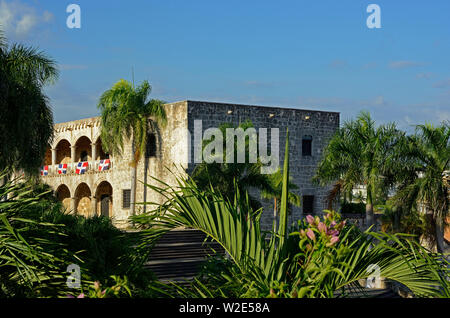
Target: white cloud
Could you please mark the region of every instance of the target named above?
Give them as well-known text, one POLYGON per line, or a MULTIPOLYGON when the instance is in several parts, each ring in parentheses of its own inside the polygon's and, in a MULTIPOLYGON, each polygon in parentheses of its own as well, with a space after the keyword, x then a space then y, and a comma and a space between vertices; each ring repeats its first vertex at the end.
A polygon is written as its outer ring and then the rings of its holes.
POLYGON ((446 88, 450 87, 450 78, 440 81, 437 82, 433 84, 433 87, 436 88, 446 88))
POLYGON ((37 20, 36 16, 29 14, 25 14, 27 15, 23 15, 17 23, 16 28, 16 33, 21 35, 26 34, 36 25, 37 21, 37 20))
POLYGON ((42 18, 43 16, 43 20, 44 22, 48 22, 52 20, 53 20, 54 15, 52 13, 48 11, 44 11, 43 15, 42 18))
POLYGON ((13 1, 0 0, 0 27, 10 36, 27 37, 37 27, 42 24, 48 23, 53 19, 53 15, 50 11, 39 12, 33 7, 23 3, 17 0, 13 1))
POLYGON ((348 63, 344 60, 340 59, 336 59, 332 61, 331 61, 329 65, 329 67, 334 68, 344 68, 348 66, 348 63))
POLYGON ((389 67, 393 69, 402 69, 421 66, 424 64, 413 61, 402 60, 404 61, 394 61, 389 64, 389 67))
POLYGON ((433 73, 429 72, 422 72, 424 73, 420 73, 416 74, 416 78, 421 79, 430 79, 433 75, 433 73))
POLYGON ((379 106, 386 106, 388 104, 384 97, 385 96, 378 96, 373 100, 373 104, 379 106))

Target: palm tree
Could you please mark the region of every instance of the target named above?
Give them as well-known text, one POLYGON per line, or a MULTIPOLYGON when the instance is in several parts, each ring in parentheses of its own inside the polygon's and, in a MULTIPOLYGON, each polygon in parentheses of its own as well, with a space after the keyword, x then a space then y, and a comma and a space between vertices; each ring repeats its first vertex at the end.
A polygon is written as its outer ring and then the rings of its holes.
MULTIPOLYGON (((250 163, 247 156, 244 163, 226 163, 226 151, 223 152, 223 163, 216 162, 208 163, 205 161, 196 166, 192 174, 192 178, 200 189, 209 189, 213 183, 215 188, 219 192, 227 199, 232 201, 234 198, 236 184, 241 194, 248 193, 250 189, 257 189, 268 193, 272 193, 277 190, 272 188, 272 182, 269 175, 261 173, 262 162, 250 163)), ((219 126, 223 136, 223 148, 226 149, 226 128, 236 128, 236 127, 229 123, 225 123, 219 126)), ((256 210, 260 208, 261 204, 259 200, 250 195, 249 196, 250 205, 256 210)), ((250 120, 239 124, 237 128, 248 129, 254 127, 250 120)), ((249 155, 249 139, 246 138, 245 145, 245 154, 249 155)), ((237 143, 235 139, 234 152, 235 159, 237 155, 237 143)), ((203 144, 203 148, 213 141, 206 140, 203 144)))
POLYGON ((435 127, 429 124, 421 125, 417 125, 415 135, 408 137, 401 150, 403 167, 398 169, 398 191, 393 199, 396 205, 403 206, 410 208, 419 205, 424 206, 427 213, 430 217, 429 222, 433 229, 431 233, 432 240, 439 252, 443 252, 443 230, 446 224, 446 219, 449 214, 450 207, 447 187, 444 181, 444 172, 450 168, 450 123, 443 123, 441 126, 435 127))
POLYGON ((124 149, 125 138, 131 138, 131 142, 132 160, 130 164, 132 168, 131 187, 131 215, 135 215, 136 182, 137 166, 145 150, 147 143, 147 137, 151 124, 151 117, 156 123, 165 124, 167 120, 165 110, 163 104, 160 100, 152 99, 148 99, 151 92, 151 87, 147 80, 136 87, 128 81, 121 79, 110 89, 104 92, 99 100, 98 107, 101 111, 101 131, 102 145, 106 151, 116 154, 123 154, 124 149))
POLYGON ((16 44, 9 45, 0 30, 0 150, 0 170, 7 169, 11 170, 20 169, 29 174, 36 174, 45 154, 47 147, 53 136, 53 117, 47 96, 42 91, 44 85, 54 82, 58 76, 58 71, 54 60, 48 58, 46 54, 34 48, 16 44))
MULTIPOLYGON (((274 206, 273 219, 274 229, 277 229, 276 223, 277 215, 280 208, 278 203, 280 202, 282 194, 283 178, 283 174, 280 168, 277 171, 269 176, 271 184, 272 184, 270 190, 262 190, 262 197, 266 199, 274 199, 274 206)), ((294 205, 298 207, 301 203, 301 199, 299 195, 298 195, 293 192, 289 191, 288 196, 288 204, 294 205)), ((298 189, 298 186, 292 182, 290 177, 289 182, 288 189, 298 189)))
POLYGON ((397 129, 394 123, 376 127, 369 113, 361 112, 358 116, 356 120, 346 122, 337 132, 330 141, 324 152, 324 156, 319 164, 317 172, 313 180, 323 185, 339 180, 341 189, 348 193, 357 185, 364 185, 366 189, 366 222, 369 226, 374 224, 374 205, 380 192, 390 186, 391 178, 386 178, 391 163, 395 158, 397 146, 402 138, 403 133, 397 129))

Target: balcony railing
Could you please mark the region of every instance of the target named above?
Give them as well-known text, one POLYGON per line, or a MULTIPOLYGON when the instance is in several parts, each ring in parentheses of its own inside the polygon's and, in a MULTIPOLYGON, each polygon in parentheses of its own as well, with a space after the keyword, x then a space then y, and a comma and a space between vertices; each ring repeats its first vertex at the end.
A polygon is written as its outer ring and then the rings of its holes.
POLYGON ((77 174, 81 175, 87 173, 103 173, 112 170, 113 166, 113 162, 110 158, 108 163, 104 160, 88 161, 63 164, 49 165, 41 167, 41 176, 45 177, 51 175, 53 176, 58 175, 62 176, 65 175, 72 175, 77 174))

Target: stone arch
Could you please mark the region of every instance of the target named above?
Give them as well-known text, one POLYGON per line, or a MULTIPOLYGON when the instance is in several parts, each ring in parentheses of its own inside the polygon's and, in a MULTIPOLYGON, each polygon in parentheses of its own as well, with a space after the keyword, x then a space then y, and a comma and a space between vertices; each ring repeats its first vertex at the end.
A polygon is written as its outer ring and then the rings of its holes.
POLYGON ((105 180, 100 182, 96 188, 95 196, 96 200, 97 208, 96 206, 97 215, 101 215, 109 217, 112 217, 113 205, 113 186, 107 181, 105 180))
POLYGON ((89 185, 83 182, 77 186, 74 196, 75 198, 75 213, 83 216, 88 217, 92 215, 91 191, 89 185))
POLYGON ((93 159, 96 160, 101 160, 108 159, 110 158, 110 154, 104 151, 103 147, 102 146, 102 141, 100 136, 98 136, 92 140, 96 141, 95 142, 96 146, 96 158, 93 159))
POLYGON ((53 147, 51 148, 56 148, 59 143, 63 140, 69 141, 67 142, 70 144, 71 144, 70 139, 66 134, 58 134, 58 135, 54 137, 56 137, 53 141, 51 146, 53 147))
POLYGON ((63 205, 63 206, 66 211, 70 211, 71 207, 71 200, 70 191, 68 187, 64 184, 60 184, 62 185, 59 185, 55 192, 55 194, 57 198, 63 205))
POLYGON ((58 141, 55 146, 56 152, 56 164, 62 164, 71 162, 71 145, 70 143, 67 139, 63 138, 58 141))
POLYGON ((86 161, 91 161, 92 159, 92 151, 91 142, 90 138, 84 135, 78 138, 75 143, 75 148, 76 146, 75 153, 75 162, 86 161))

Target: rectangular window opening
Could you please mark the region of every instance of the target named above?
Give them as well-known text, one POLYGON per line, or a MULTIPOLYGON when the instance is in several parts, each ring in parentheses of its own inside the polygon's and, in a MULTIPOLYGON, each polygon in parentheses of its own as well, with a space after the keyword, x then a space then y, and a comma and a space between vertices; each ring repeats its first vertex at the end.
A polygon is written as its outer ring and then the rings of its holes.
POLYGON ((312 195, 304 195, 303 198, 303 215, 314 214, 314 196, 312 195))
POLYGON ((124 189, 123 192, 122 203, 122 207, 125 208, 130 208, 131 204, 131 189, 124 189))

